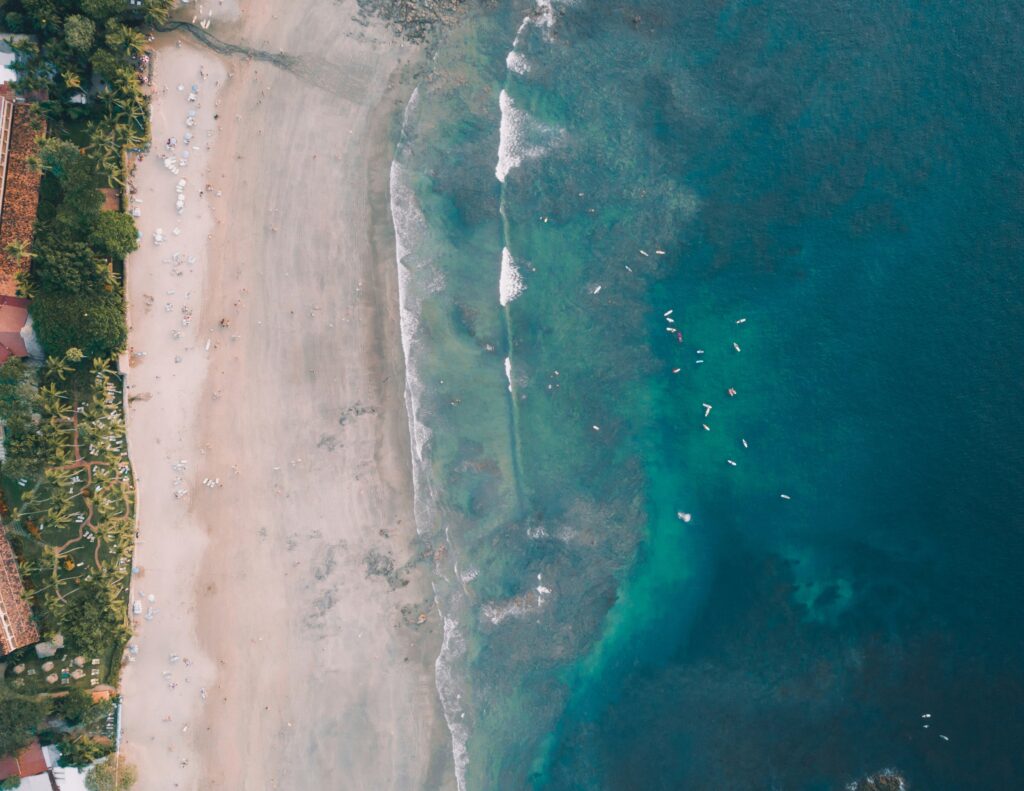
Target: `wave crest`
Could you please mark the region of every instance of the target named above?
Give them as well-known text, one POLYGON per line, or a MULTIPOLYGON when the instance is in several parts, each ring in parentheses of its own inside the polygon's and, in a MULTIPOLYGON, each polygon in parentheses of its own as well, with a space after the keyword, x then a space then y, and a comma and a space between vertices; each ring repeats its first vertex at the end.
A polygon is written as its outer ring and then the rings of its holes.
POLYGON ((563 133, 561 129, 543 123, 534 118, 530 113, 516 106, 514 101, 506 90, 502 90, 499 97, 499 104, 501 112, 498 159, 495 171, 496 178, 503 183, 511 170, 519 166, 526 160, 540 157, 559 141, 563 133))
POLYGON ((504 308, 521 294, 526 288, 519 270, 509 250, 506 246, 502 251, 499 285, 499 304, 504 308))

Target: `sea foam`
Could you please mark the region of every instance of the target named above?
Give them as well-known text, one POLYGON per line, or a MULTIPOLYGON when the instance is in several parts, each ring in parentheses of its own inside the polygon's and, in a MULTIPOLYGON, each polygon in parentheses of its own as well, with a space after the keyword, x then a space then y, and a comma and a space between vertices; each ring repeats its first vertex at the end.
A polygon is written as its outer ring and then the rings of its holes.
POLYGON ((514 101, 505 89, 499 94, 499 105, 501 113, 499 136, 498 162, 495 168, 495 176, 503 184, 509 172, 527 160, 539 157, 548 151, 552 145, 556 144, 563 134, 562 130, 543 123, 535 119, 530 113, 517 107, 514 101))
POLYGON ((514 50, 509 52, 506 58, 506 65, 509 71, 521 75, 526 75, 529 71, 529 63, 525 55, 514 50))
POLYGON ((521 275, 509 250, 506 246, 502 251, 499 284, 499 304, 503 307, 507 306, 523 292, 526 288, 521 275))
POLYGON ((451 671, 452 666, 467 652, 465 642, 458 628, 457 622, 452 618, 445 616, 443 620, 443 634, 441 650, 435 664, 435 676, 437 688, 442 701, 446 722, 452 737, 452 746, 456 780, 459 791, 465 791, 465 780, 468 757, 467 747, 469 732, 462 720, 464 713, 460 702, 461 697, 451 671))
POLYGON ((536 587, 524 593, 504 601, 494 602, 488 602, 482 605, 481 610, 482 614, 491 624, 496 626, 510 618, 521 617, 538 611, 544 607, 552 593, 551 589, 543 585, 537 585, 536 587))
MULTIPOLYGON (((396 262, 398 273, 401 333, 406 372, 405 400, 410 436, 415 519, 418 532, 426 531, 437 521, 433 518, 435 497, 426 456, 431 433, 419 414, 424 387, 417 366, 422 292, 437 291, 443 285, 437 271, 418 252, 427 239, 429 228, 400 160, 408 143, 406 136, 419 101, 419 88, 413 92, 404 114, 402 138, 390 171, 390 205, 395 234, 396 262)), ((465 791, 468 732, 459 687, 452 668, 465 653, 465 643, 455 618, 442 613, 444 631, 441 649, 435 663, 435 683, 451 738, 456 783, 459 791, 465 791)), ((441 598, 435 584, 435 597, 440 611, 441 598)))

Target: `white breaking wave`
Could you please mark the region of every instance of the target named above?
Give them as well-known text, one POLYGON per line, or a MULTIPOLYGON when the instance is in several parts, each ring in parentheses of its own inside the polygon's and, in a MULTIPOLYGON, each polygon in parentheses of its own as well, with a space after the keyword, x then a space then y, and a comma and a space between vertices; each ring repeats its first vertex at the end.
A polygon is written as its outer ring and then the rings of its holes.
POLYGON ((509 52, 506 58, 506 65, 509 71, 523 76, 529 72, 530 66, 526 56, 514 50, 509 52))
POLYGON ((506 246, 502 251, 499 285, 499 303, 503 308, 509 304, 525 290, 526 286, 512 256, 506 246))
POLYGON ((533 589, 503 602, 488 602, 481 607, 483 616, 494 625, 498 625, 510 618, 528 615, 543 608, 552 590, 542 585, 538 585, 533 589))
POLYGON ((510 617, 519 616, 529 613, 531 609, 525 600, 517 598, 505 603, 497 604, 490 603, 483 606, 482 611, 485 617, 494 625, 498 625, 510 617))
POLYGON ((417 377, 412 356, 412 345, 419 326, 419 311, 409 287, 412 276, 408 263, 412 249, 426 234, 427 224, 413 192, 406 182, 400 163, 396 159, 392 164, 390 174, 391 210, 395 233, 396 256, 398 271, 401 335, 406 367, 406 401, 412 445, 414 479, 424 460, 424 449, 430 437, 430 429, 417 418, 419 399, 423 388, 417 377))
POLYGON ((523 34, 531 28, 535 28, 543 30, 546 36, 551 36, 549 31, 553 28, 555 21, 555 11, 551 0, 538 0, 534 10, 532 14, 524 18, 513 41, 513 48, 521 46, 523 34))
POLYGON ((510 393, 513 391, 511 362, 510 357, 506 357, 504 361, 504 367, 506 376, 508 383, 508 389, 510 393))
MULTIPOLYGON (((417 372, 415 349, 419 326, 420 302, 412 285, 415 271, 417 286, 421 286, 425 275, 433 280, 433 291, 441 286, 439 273, 425 262, 417 260, 417 248, 426 240, 428 227, 415 195, 408 182, 399 159, 405 141, 404 136, 390 170, 390 207, 394 226, 399 290, 401 332, 406 372, 405 400, 410 432, 415 515, 417 531, 427 529, 433 522, 432 505, 434 498, 425 453, 432 432, 419 418, 420 403, 424 388, 417 372)), ((452 672, 452 664, 465 654, 465 642, 458 630, 456 621, 442 613, 444 628, 443 643, 435 664, 435 683, 451 738, 456 783, 459 791, 465 791, 468 734, 458 686, 452 672)), ((413 92, 404 114, 403 132, 409 128, 410 117, 418 104, 419 88, 413 92)))
POLYGON ((514 101, 504 89, 499 95, 499 104, 501 112, 498 159, 495 171, 496 178, 503 184, 508 173, 526 160, 539 157, 547 152, 551 146, 557 143, 563 134, 562 130, 538 121, 526 111, 516 107, 514 101))
POLYGON ((466 653, 465 642, 453 618, 443 616, 443 638, 441 650, 435 664, 435 675, 436 685, 443 704, 443 709, 447 725, 452 736, 454 764, 457 784, 460 791, 465 791, 465 777, 468 760, 467 746, 469 730, 461 720, 464 715, 461 704, 461 697, 451 673, 451 665, 466 653))

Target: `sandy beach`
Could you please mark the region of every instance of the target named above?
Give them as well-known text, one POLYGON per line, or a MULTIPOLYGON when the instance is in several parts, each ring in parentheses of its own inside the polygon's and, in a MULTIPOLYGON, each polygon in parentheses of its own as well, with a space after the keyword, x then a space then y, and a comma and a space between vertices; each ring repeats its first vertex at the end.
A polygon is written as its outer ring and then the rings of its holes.
POLYGON ((418 542, 414 526, 393 241, 386 190, 395 124, 413 86, 403 75, 414 67, 418 53, 382 28, 357 22, 355 2, 272 0, 218 8, 210 34, 266 54, 220 56, 181 31, 156 40, 152 149, 135 171, 141 247, 127 262, 132 369, 128 378, 130 448, 139 486, 139 539, 134 586, 137 655, 124 674, 124 737, 126 754, 140 766, 140 789, 425 789, 453 787, 450 745, 435 688, 433 666, 442 635, 430 587, 429 549, 418 542))

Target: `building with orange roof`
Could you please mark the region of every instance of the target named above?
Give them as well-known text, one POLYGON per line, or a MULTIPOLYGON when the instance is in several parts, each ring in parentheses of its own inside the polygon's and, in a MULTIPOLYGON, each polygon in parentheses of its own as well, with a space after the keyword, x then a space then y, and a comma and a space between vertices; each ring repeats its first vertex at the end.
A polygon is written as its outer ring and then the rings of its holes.
POLYGON ((32 242, 39 197, 41 174, 31 163, 38 150, 37 139, 46 132, 45 122, 35 111, 32 105, 16 100, 6 85, 0 87, 0 294, 13 295, 17 293, 19 276, 28 272, 29 257, 12 255, 7 250, 13 243, 27 247, 32 242))
POLYGON ((29 300, 25 299, 0 295, 0 365, 12 356, 23 357, 29 354, 26 342, 29 300))
POLYGON ((16 650, 39 642, 40 636, 32 618, 31 609, 25 598, 25 592, 16 557, 4 529, 0 525, 0 656, 6 655, 16 650))
POLYGON ((13 777, 26 778, 45 773, 49 770, 40 743, 35 739, 31 744, 26 747, 16 756, 9 756, 0 758, 0 781, 6 780, 13 777))

